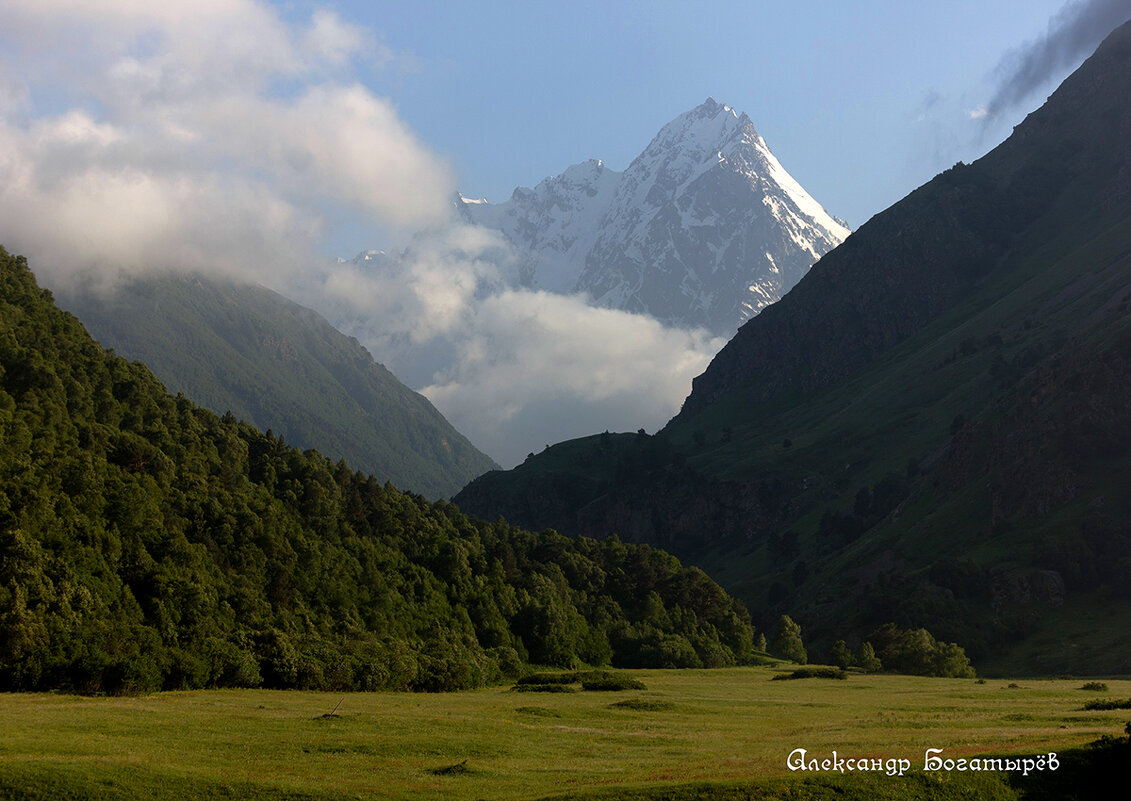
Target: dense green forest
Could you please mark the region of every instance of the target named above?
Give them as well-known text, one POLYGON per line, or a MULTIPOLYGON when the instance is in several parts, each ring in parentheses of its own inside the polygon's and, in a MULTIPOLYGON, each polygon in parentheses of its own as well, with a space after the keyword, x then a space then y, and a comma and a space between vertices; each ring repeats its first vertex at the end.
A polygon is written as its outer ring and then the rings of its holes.
POLYGON ((220 686, 436 690, 476 686, 519 672, 527 662, 551 665, 724 666, 750 659, 753 633, 747 613, 700 570, 683 568, 673 556, 646 546, 534 533, 466 517, 455 506, 404 493, 311 451, 301 452, 229 415, 219 417, 181 396, 170 396, 145 366, 105 351, 36 284, 25 260, 0 251, 0 690, 67 688, 91 693, 220 686))

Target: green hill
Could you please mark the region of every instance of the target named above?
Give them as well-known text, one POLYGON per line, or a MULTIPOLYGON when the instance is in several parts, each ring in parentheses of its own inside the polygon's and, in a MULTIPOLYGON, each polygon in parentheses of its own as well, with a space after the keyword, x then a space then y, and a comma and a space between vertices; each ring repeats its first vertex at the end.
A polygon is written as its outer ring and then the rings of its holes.
POLYGON ((752 632, 746 612, 702 573, 648 547, 524 532, 506 524, 475 521, 445 502, 430 503, 312 452, 301 452, 243 422, 199 408, 182 395, 170 396, 145 366, 105 351, 36 284, 25 261, 0 249, 0 690, 61 688, 89 692, 225 686, 437 690, 481 685, 521 670, 525 661, 551 665, 695 666, 736 664, 751 657, 752 632))
POLYGON ((455 498, 463 510, 597 537, 613 531, 632 541, 661 543, 705 569, 769 621, 784 608, 804 624, 808 642, 827 647, 837 638, 859 639, 884 622, 929 629, 943 640, 960 642, 983 669, 1041 673, 1131 671, 1131 424, 1131 137, 1131 26, 1124 25, 1000 146, 975 164, 954 166, 866 224, 817 264, 789 295, 744 326, 696 382, 681 412, 657 437, 597 436, 555 446, 510 473, 487 473, 455 498))
POLYGON ((61 299, 103 345, 130 359, 143 361, 169 388, 220 414, 227 411, 302 448, 314 448, 405 489, 433 498, 448 498, 473 478, 498 466, 449 424, 427 399, 405 386, 353 339, 340 333, 318 314, 264 288, 199 277, 167 277, 135 281, 111 294, 70 292, 61 299))

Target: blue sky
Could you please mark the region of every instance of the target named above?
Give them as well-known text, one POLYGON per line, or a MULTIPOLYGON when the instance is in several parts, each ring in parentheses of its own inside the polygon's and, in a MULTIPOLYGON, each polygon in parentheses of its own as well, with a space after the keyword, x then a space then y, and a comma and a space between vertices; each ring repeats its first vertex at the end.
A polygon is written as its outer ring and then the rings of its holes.
MULTIPOLYGON (((916 3, 871 1, 865 2, 752 3, 748 2, 634 2, 557 4, 510 2, 337 3, 340 16, 369 28, 391 55, 384 65, 368 64, 366 81, 394 101, 400 115, 427 144, 451 161, 462 192, 503 201, 516 185, 530 185, 584 158, 600 158, 615 169, 623 169, 664 123, 711 96, 748 114, 785 166, 828 209, 856 226, 956 160, 973 160, 1003 138, 1072 68, 1058 69, 1045 86, 989 124, 968 116, 990 100, 999 67, 1012 51, 1045 34, 1064 0, 1010 0, 916 3)), ((305 4, 287 4, 291 14, 308 13, 305 4)))

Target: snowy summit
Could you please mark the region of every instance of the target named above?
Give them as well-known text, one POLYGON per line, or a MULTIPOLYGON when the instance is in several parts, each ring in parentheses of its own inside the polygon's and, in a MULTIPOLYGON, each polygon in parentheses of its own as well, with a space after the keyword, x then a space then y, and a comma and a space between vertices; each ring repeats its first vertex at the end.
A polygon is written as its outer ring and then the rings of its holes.
POLYGON ((501 231, 524 256, 523 285, 563 293, 586 292, 597 305, 650 314, 669 326, 703 327, 725 336, 789 290, 818 258, 842 242, 850 232, 844 224, 827 213, 783 168, 747 116, 710 98, 666 125, 623 173, 611 170, 595 159, 578 164, 530 189, 519 187, 505 203, 469 202, 459 204, 466 220, 501 231))

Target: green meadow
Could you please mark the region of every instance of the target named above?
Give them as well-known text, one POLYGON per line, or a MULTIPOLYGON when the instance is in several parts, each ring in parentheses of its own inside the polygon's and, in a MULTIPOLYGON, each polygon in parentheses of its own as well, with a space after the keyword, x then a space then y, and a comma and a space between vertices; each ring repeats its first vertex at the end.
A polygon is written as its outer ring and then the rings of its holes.
POLYGON ((853 674, 846 680, 771 680, 788 670, 763 667, 691 671, 631 671, 647 689, 619 692, 515 692, 509 687, 434 694, 227 690, 160 693, 141 697, 86 697, 57 694, 0 695, 0 798, 538 799, 543 798, 818 798, 855 790, 860 797, 944 798, 947 785, 966 796, 1014 798, 1003 774, 922 772, 925 749, 938 748, 946 758, 1063 753, 1107 735, 1121 735, 1131 709, 1083 711, 1089 701, 1131 698, 1131 681, 1104 679, 1107 689, 1084 690, 1084 680, 968 680, 853 674), (875 757, 911 760, 907 776, 790 772, 786 757, 800 747, 812 757, 875 757))

